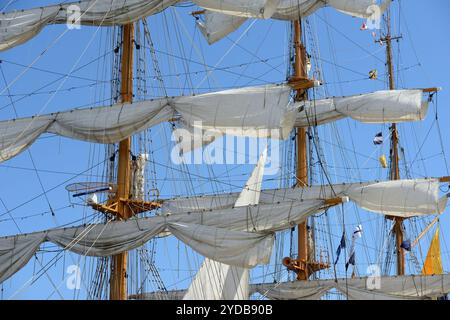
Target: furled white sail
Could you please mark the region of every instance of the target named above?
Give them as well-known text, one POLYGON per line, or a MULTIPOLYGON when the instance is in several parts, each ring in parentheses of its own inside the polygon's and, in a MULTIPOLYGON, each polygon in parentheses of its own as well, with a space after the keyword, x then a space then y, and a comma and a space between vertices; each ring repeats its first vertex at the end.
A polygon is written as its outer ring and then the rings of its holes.
POLYGON ((384 1, 381 6, 377 6, 375 0, 329 0, 325 1, 321 0, 296 0, 298 1, 287 0, 273 1, 271 7, 267 6, 268 1, 247 1, 233 0, 225 1, 203 0, 196 0, 194 2, 206 9, 204 22, 198 21, 198 25, 206 39, 211 44, 221 39, 237 29, 245 22, 247 18, 261 18, 265 19, 270 18, 282 20, 294 20, 311 15, 317 10, 327 5, 349 15, 361 18, 379 18, 385 10, 391 1, 389 0, 384 1), (241 2, 246 2, 243 8, 241 2), (276 8, 272 7, 277 2, 276 8), (266 2, 266 6, 262 5, 266 2))
POLYGON ((283 0, 193 0, 194 3, 203 8, 213 11, 215 11, 226 14, 250 18, 258 18, 267 19, 271 17, 275 12, 278 6, 283 0))
POLYGON ((167 120, 172 116, 173 112, 170 108, 163 108, 167 105, 165 100, 156 100, 129 104, 122 104, 109 107, 102 107, 69 111, 47 115, 24 118, 0 122, 0 161, 5 161, 21 152, 28 147, 42 134, 46 132, 85 141, 101 143, 110 143, 117 142, 127 137, 151 126, 167 120))
MULTIPOLYGON (((330 122, 348 116, 360 121, 372 123, 412 121, 424 119, 427 109, 427 104, 422 102, 422 90, 412 90, 382 91, 358 96, 320 100, 313 102, 292 104, 290 98, 291 88, 284 84, 240 88, 191 96, 155 99, 129 104, 119 104, 108 107, 98 107, 86 109, 72 110, 52 114, 5 121, 0 121, 0 162, 10 159, 28 147, 42 134, 46 132, 80 140, 99 143, 114 143, 164 121, 178 119, 181 126, 187 129, 186 136, 192 136, 197 130, 205 143, 212 142, 216 136, 229 135, 282 139, 286 139, 294 126, 305 126, 330 122)), ((194 149, 192 139, 186 139, 179 145, 186 151, 194 149)))
MULTIPOLYGON (((249 296, 249 269, 228 265, 206 258, 205 258, 199 270, 188 289, 186 294, 183 299, 186 300, 246 300, 249 296)), ((264 172, 264 168, 267 156, 267 149, 266 147, 247 182, 236 201, 235 206, 240 207, 251 205, 257 205, 259 202, 259 197, 261 189, 264 172)))
MULTIPOLYGON (((260 193, 259 205, 268 205, 275 204, 286 201, 327 199, 344 196, 348 194, 350 189, 361 187, 376 182, 367 182, 363 183, 355 183, 327 185, 309 186, 301 188, 264 189, 260 193)), ((190 197, 180 197, 164 200, 162 207, 163 212, 173 213, 192 212, 199 212, 211 209, 225 209, 233 207, 240 193, 226 193, 224 194, 203 195, 190 197)))
POLYGON ((306 16, 311 14, 316 10, 327 5, 349 15, 362 18, 369 18, 375 13, 383 13, 390 1, 385 1, 381 6, 377 6, 375 0, 329 0, 325 1, 321 0, 250 0, 194 0, 193 2, 202 7, 208 10, 224 14, 250 18, 266 19, 271 18, 286 20, 295 20, 302 16, 306 16))
POLYGON ((381 182, 364 186, 350 190, 348 196, 361 207, 366 210, 392 216, 407 217, 411 217, 430 214, 441 214, 445 209, 447 202, 447 196, 439 199, 439 183, 438 179, 416 179, 414 180, 401 180, 381 182))
POLYGON ((287 137, 293 126, 295 111, 289 107, 290 88, 286 85, 266 85, 268 86, 249 87, 192 96, 156 99, 128 104, 118 104, 114 106, 75 110, 45 115, 0 122, 0 161, 5 161, 16 155, 32 144, 40 135, 46 132, 85 141, 101 143, 111 143, 116 142, 164 121, 168 121, 178 116, 185 127, 214 131, 223 135, 224 133, 249 136, 283 138, 287 137))
POLYGON ((179 97, 173 100, 173 105, 176 110, 181 116, 184 122, 186 122, 192 127, 201 126, 204 130, 217 131, 221 134, 226 133, 231 135, 261 137, 271 134, 264 131, 279 130, 280 138, 287 138, 293 127, 295 110, 290 103, 290 98, 291 88, 286 85, 267 85, 265 86, 249 87, 238 89, 234 89, 187 97, 179 97))
POLYGON ((253 290, 270 299, 283 300, 319 299, 328 291, 334 288, 346 295, 349 300, 406 300, 413 299, 418 300, 434 298, 445 295, 450 292, 450 274, 429 276, 421 275, 394 276, 396 277, 383 276, 376 280, 372 277, 353 278, 332 280, 297 281, 271 284, 263 284, 251 285, 253 290))
POLYGON ((318 300, 329 290, 333 289, 334 285, 330 280, 313 280, 309 281, 304 281, 286 282, 266 284, 258 284, 252 285, 252 290, 257 293, 271 300, 318 300))
MULTIPOLYGON (((250 294, 257 293, 271 300, 318 300, 326 293, 332 289, 336 289, 348 297, 349 300, 419 300, 430 299, 445 295, 450 293, 450 274, 442 275, 428 275, 384 276, 374 281, 374 278, 368 277, 341 279, 317 280, 254 284, 250 285, 250 294), (380 285, 380 287, 373 286, 377 281, 380 285)), ((131 297, 146 300, 159 300, 162 296, 177 300, 181 298, 185 290, 178 290, 165 293, 159 292, 150 292, 131 297)))
POLYGON ((163 219, 140 220, 136 219, 125 222, 114 222, 103 225, 94 225, 62 229, 58 229, 26 235, 0 238, 0 283, 22 268, 37 251, 41 243, 48 241, 56 244, 67 250, 83 255, 92 256, 109 256, 134 249, 142 245, 150 239, 167 229, 172 234, 201 254, 212 259, 232 265, 236 265, 250 268, 258 264, 267 263, 270 256, 274 236, 270 233, 241 232, 202 225, 183 223, 168 223, 163 219))
MULTIPOLYGON (((439 197, 439 179, 417 179, 415 180, 405 180, 378 182, 373 182, 327 185, 302 188, 279 189, 263 190, 260 196, 260 205, 269 205, 282 201, 323 199, 347 196, 360 207, 366 210, 391 216, 409 217, 442 213, 447 203, 447 196, 439 197)), ((165 201, 163 205, 163 211, 177 212, 194 211, 202 211, 210 208, 221 209, 230 208, 233 204, 237 197, 238 193, 219 195, 209 195, 193 197, 170 199, 165 201)))
POLYGON ((20 10, 2 14, 0 16, 0 51, 8 49, 23 43, 35 36, 48 24, 76 24, 100 26, 107 26, 127 24, 160 12, 178 2, 180 0, 84 0, 74 2, 64 3, 25 10, 20 10))
MULTIPOLYGON (((100 26, 123 25, 158 13, 181 1, 179 0, 83 0, 75 2, 64 3, 25 10, 21 10, 0 14, 0 51, 8 49, 23 43, 34 37, 48 24, 78 24, 100 26)), ((211 36, 210 43, 215 37, 215 41, 233 31, 248 18, 260 18, 265 19, 272 18, 286 20, 294 20, 301 16, 306 16, 327 4, 344 13, 354 16, 367 18, 374 14, 374 0, 329 0, 325 1, 319 0, 299 0, 294 3, 290 0, 193 0, 193 2, 211 12, 204 24, 205 33, 207 37, 211 36), (236 20, 224 18, 225 14, 241 18, 236 20), (222 24, 217 23, 222 20, 222 24)), ((381 14, 389 2, 388 0, 380 8, 381 14)))
POLYGON ((155 236, 171 234, 205 257, 230 265, 247 268, 251 268, 258 264, 268 263, 274 238, 273 233, 280 230, 286 230, 304 220, 310 215, 323 209, 326 205, 324 200, 309 200, 307 201, 287 201, 274 204, 249 206, 203 212, 197 212, 160 216, 61 229, 56 229, 37 233, 0 238, 0 283, 19 270, 34 254, 42 242, 48 241, 79 254, 91 256, 110 256, 122 252, 131 250, 140 246, 155 236))
POLYGON ((298 102, 295 105, 299 112, 296 118, 295 127, 303 127, 324 124, 348 117, 364 123, 384 123, 393 122, 398 123, 408 121, 416 121, 423 120, 426 116, 428 108, 428 102, 423 100, 423 90, 390 90, 388 91, 380 91, 372 93, 345 97, 339 97, 312 101, 298 102))

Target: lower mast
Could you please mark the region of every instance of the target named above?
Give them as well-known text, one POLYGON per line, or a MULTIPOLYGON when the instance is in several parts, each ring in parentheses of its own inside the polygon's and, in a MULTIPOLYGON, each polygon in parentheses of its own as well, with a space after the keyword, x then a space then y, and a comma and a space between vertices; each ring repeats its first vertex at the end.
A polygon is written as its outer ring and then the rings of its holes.
MULTIPOLYGON (((393 230, 395 235, 397 262, 397 275, 405 275, 405 258, 402 247, 403 239, 403 219, 398 217, 387 217, 394 220, 394 228, 393 230)), ((390 161, 391 165, 390 170, 390 180, 400 180, 398 145, 399 140, 397 126, 394 122, 391 126, 391 140, 390 161)), ((386 17, 387 34, 384 40, 386 43, 386 50, 389 84, 389 90, 395 90, 394 67, 392 49, 391 22, 390 10, 388 7, 386 17)))
MULTIPOLYGON (((302 29, 301 20, 293 21, 295 58, 294 67, 294 74, 290 81, 291 86, 296 89, 295 101, 303 101, 307 99, 307 89, 314 86, 314 81, 308 80, 307 67, 307 62, 306 49, 302 43, 302 29)), ((314 257, 309 257, 310 253, 308 247, 308 236, 307 223, 306 221, 298 225, 298 256, 296 260, 288 257, 283 259, 283 264, 290 270, 294 271, 297 275, 297 280, 308 280, 310 275, 322 269, 329 268, 328 264, 313 261, 314 257)), ((308 171, 307 148, 307 133, 305 128, 296 128, 297 155, 296 178, 296 187, 303 188, 308 186, 308 171)))
MULTIPOLYGON (((126 202, 130 197, 131 166, 130 164, 131 142, 131 136, 121 141, 119 145, 119 159, 117 175, 117 209, 116 220, 128 220, 133 214, 126 202)), ((122 103, 131 103, 133 94, 133 52, 134 30, 134 24, 128 24, 123 26, 122 31, 122 46, 121 69, 121 93, 122 103)), ((110 295, 110 300, 127 300, 127 264, 128 252, 124 252, 112 257, 111 264, 110 295)))

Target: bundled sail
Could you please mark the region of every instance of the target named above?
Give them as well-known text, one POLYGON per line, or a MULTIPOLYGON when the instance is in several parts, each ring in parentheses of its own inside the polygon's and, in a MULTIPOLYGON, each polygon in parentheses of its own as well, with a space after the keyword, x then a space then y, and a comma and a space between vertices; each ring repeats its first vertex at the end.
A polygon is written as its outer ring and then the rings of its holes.
MULTIPOLYGON (((362 208, 369 211, 383 214, 389 216, 409 217, 442 213, 445 209, 447 202, 447 194, 441 197, 439 193, 440 184, 439 179, 417 179, 413 180, 406 180, 342 184, 315 186, 300 188, 262 190, 260 197, 260 205, 269 205, 284 201, 324 199, 347 196, 352 201, 362 208)), ((176 212, 196 211, 200 212, 209 209, 223 209, 232 207, 239 194, 231 193, 222 195, 210 195, 166 200, 163 204, 163 211, 176 212)))
MULTIPOLYGON (((341 279, 331 279, 287 282, 271 283, 251 284, 249 290, 251 295, 256 293, 270 300, 319 300, 328 292, 335 289, 347 297, 348 300, 423 300, 430 299, 445 295, 450 292, 450 274, 444 274, 442 275, 420 275, 398 276, 394 277, 384 276, 377 279, 373 277, 368 277, 341 279), (378 282, 380 286, 376 285, 378 282)), ((164 297, 168 297, 174 300, 180 300, 186 293, 186 289, 166 292, 149 292, 129 297, 133 299, 158 300, 164 297)))
POLYGON ((105 26, 122 25, 134 22, 145 17, 158 13, 170 6, 178 2, 178 0, 84 0, 74 2, 64 3, 26 10, 16 11, 0 15, 0 51, 8 49, 21 44, 29 40, 38 34, 46 25, 53 24, 79 24, 95 26, 105 26))
POLYGON ((62 229, 57 229, 25 235, 0 238, 0 282, 6 279, 21 268, 33 255, 42 243, 48 241, 56 244, 67 250, 80 254, 90 256, 109 256, 139 247, 150 239, 160 235, 166 235, 170 233, 204 256, 229 265, 250 268, 258 264, 268 263, 271 252, 274 232, 287 229, 304 220, 311 214, 318 212, 328 206, 324 200, 313 200, 309 201, 290 201, 269 205, 246 206, 221 210, 211 210, 207 212, 197 212, 151 217, 62 229))
POLYGON ((294 126, 302 127, 316 123, 321 124, 340 119, 347 116, 363 122, 415 121, 424 119, 428 105, 422 101, 422 90, 412 90, 384 91, 352 97, 320 100, 293 104, 290 98, 291 89, 287 84, 251 87, 247 87, 191 96, 184 96, 143 101, 130 104, 119 104, 107 107, 73 110, 28 118, 23 118, 0 122, 0 161, 5 161, 13 157, 28 147, 43 133, 51 133, 79 140, 100 143, 114 143, 162 122, 177 120, 189 132, 200 132, 190 140, 186 139, 182 146, 186 150, 192 150, 192 139, 208 142, 214 140, 206 138, 220 136, 224 134, 240 136, 267 138, 286 139, 294 126), (202 134, 206 131, 208 135, 202 134))
POLYGON ((428 101, 423 101, 423 94, 422 90, 395 90, 391 91, 380 91, 372 93, 346 97, 340 97, 310 101, 300 102, 296 103, 299 113, 296 118, 295 127, 306 127, 324 124, 342 119, 348 117, 364 123, 386 123, 393 122, 397 123, 409 121, 417 121, 425 119, 428 109, 428 101))
POLYGON ((193 1, 205 9, 203 21, 198 21, 197 24, 209 44, 213 44, 239 28, 248 18, 253 18, 266 19, 271 18, 281 20, 296 20, 302 17, 309 16, 319 9, 327 5, 332 7, 343 13, 353 16, 363 18, 379 18, 390 4, 390 0, 384 1, 381 6, 377 6, 375 0, 363 0, 359 1, 347 0, 330 0, 326 1, 318 0, 271 0, 251 1, 228 0, 224 1, 202 0, 193 1))
MULTIPOLYGON (((181 1, 177 0, 83 0, 75 2, 64 3, 26 10, 10 12, 0 16, 0 51, 8 49, 26 42, 38 34, 47 24, 78 24, 100 26, 122 25, 134 22, 140 19, 156 14, 181 1)), ((320 0, 302 0, 299 6, 288 0, 259 0, 255 1, 235 0, 193 0, 196 4, 207 9, 215 11, 216 15, 230 15, 239 17, 268 18, 289 19, 298 19, 299 15, 309 14, 326 4, 320 0)), ((366 18, 372 14, 371 7, 373 0, 356 1, 344 0, 329 0, 329 5, 347 14, 366 18)), ((226 21, 222 20, 222 28, 230 29, 230 20, 226 21)), ((220 27, 214 17, 214 23, 209 24, 207 29, 220 27)), ((231 26, 237 25, 231 19, 231 26)), ((222 36, 226 35, 222 30, 222 36)))
POLYGON ((418 275, 390 277, 386 276, 376 279, 370 277, 329 280, 301 281, 271 284, 260 284, 252 286, 252 290, 270 299, 281 300, 303 300, 307 299, 316 300, 332 289, 336 289, 346 296, 350 300, 398 300, 421 299, 428 299, 444 295, 450 292, 450 274, 430 276, 418 275), (374 285, 375 279, 380 285, 381 286, 374 285))
MULTIPOLYGON (((251 185, 247 184, 244 190, 249 205, 239 206, 239 202, 243 200, 236 195, 234 203, 238 206, 223 209, 196 210, 159 216, 62 229, 57 229, 25 235, 0 238, 0 283, 24 266, 35 253, 43 242, 52 242, 69 251, 88 256, 109 256, 139 247, 153 237, 170 233, 202 255, 216 261, 237 267, 248 268, 268 262, 271 252, 274 232, 288 229, 304 220, 309 216, 330 206, 326 200, 314 198, 331 193, 346 194, 364 208, 371 208, 376 200, 383 205, 377 207, 384 214, 400 213, 400 205, 413 200, 422 203, 415 212, 436 209, 438 184, 438 179, 420 180, 393 181, 355 185, 340 185, 316 188, 309 194, 307 188, 266 191, 262 192, 257 200, 251 191, 251 185), (380 195, 384 195, 383 190, 390 195, 380 200, 380 195), (278 200, 284 197, 295 197, 293 200, 278 200), (428 199, 429 207, 422 205, 428 199), (251 205, 258 200, 258 205, 251 205), (306 199, 302 199, 302 192, 306 199)), ((406 206, 403 211, 407 212, 414 209, 406 206)), ((258 190, 258 180, 254 187, 258 190)))
MULTIPOLYGON (((62 112, 45 115, 0 122, 0 161, 4 161, 13 157, 31 145, 40 135, 46 132, 84 141, 100 143, 110 143, 117 142, 159 123, 172 120, 177 116, 181 125, 192 129, 200 127, 214 134, 215 132, 258 137, 265 137, 275 134, 275 138, 286 138, 293 126, 295 114, 295 110, 290 106, 290 88, 286 85, 269 85, 263 86, 229 90, 192 96, 156 99, 128 104, 119 104, 108 107, 100 107, 62 112)), ((204 132, 200 129, 200 135, 204 132)))

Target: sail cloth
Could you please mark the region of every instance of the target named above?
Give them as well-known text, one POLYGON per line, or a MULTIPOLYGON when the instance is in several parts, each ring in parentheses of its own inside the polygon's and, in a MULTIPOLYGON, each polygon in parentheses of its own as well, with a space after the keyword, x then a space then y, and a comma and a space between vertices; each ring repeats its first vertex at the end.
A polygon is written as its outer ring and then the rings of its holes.
POLYGON ((290 132, 294 126, 307 126, 313 123, 322 124, 348 116, 363 122, 395 122, 419 120, 424 118, 427 108, 422 106, 422 90, 412 90, 383 91, 354 97, 319 100, 313 102, 292 104, 290 98, 291 88, 285 83, 252 87, 247 87, 191 96, 184 96, 143 101, 130 104, 118 104, 107 107, 98 107, 86 109, 77 109, 45 115, 4 121, 0 121, 0 162, 10 159, 28 147, 43 133, 52 133, 70 138, 99 143, 114 143, 157 124, 177 118, 184 127, 193 131, 206 132, 213 136, 229 135, 284 139, 288 137, 290 132))
POLYGON ((25 10, 21 10, 0 14, 0 51, 5 50, 21 44, 29 40, 38 34, 46 25, 53 24, 80 23, 78 24, 93 26, 111 26, 128 24, 151 15, 156 14, 177 3, 179 0, 82 0, 74 2, 64 3, 25 10), (80 11, 74 14, 74 8, 80 11))
MULTIPOLYGON (((273 283, 263 283, 250 285, 250 294, 257 293, 271 300, 318 300, 326 293, 331 290, 336 289, 343 294, 347 296, 349 300, 421 300, 430 299, 450 293, 450 274, 442 275, 419 275, 397 276, 392 277, 388 276, 379 277, 380 288, 373 285, 373 278, 364 277, 357 278, 321 280, 300 281, 273 283)), ((158 300, 165 296, 175 300, 180 300, 186 290, 177 290, 166 292, 152 292, 144 293, 130 297, 131 299, 158 300)))
POLYGON ((397 216, 406 218, 432 214, 443 213, 447 203, 447 196, 439 198, 439 179, 416 179, 414 180, 398 180, 381 182, 364 186, 350 190, 348 194, 349 198, 361 207, 366 210, 392 216, 397 216))
POLYGON ((202 255, 216 261, 235 266, 246 268, 251 268, 258 264, 267 264, 270 258, 274 238, 273 232, 288 229, 304 220, 310 215, 321 210, 325 205, 324 200, 312 200, 310 201, 287 201, 275 204, 249 206, 203 212, 197 212, 150 217, 61 229, 55 229, 26 235, 22 235, 0 238, 0 283, 5 280, 24 266, 38 249, 41 243, 48 241, 58 245, 65 249, 82 255, 93 256, 109 256, 137 248, 152 238, 162 234, 170 233, 202 255))
POLYGON ((384 90, 371 93, 346 97, 339 97, 312 101, 298 102, 295 105, 299 112, 296 118, 295 127, 305 127, 324 124, 339 120, 348 117, 364 123, 399 123, 409 121, 416 121, 423 120, 426 116, 428 109, 428 102, 423 100, 423 90, 384 90))
MULTIPOLYGON (((225 264, 207 258, 206 257, 183 298, 185 300, 247 300, 249 296, 249 269, 225 264)), ((265 164, 267 157, 267 146, 259 159, 252 173, 235 203, 235 207, 240 207, 258 204, 261 190, 265 164)))
POLYGON ((328 291, 335 288, 345 295, 350 300, 390 300, 429 299, 444 295, 450 292, 450 274, 429 276, 421 275, 398 276, 394 277, 385 276, 379 278, 379 288, 373 285, 373 278, 366 277, 331 280, 298 281, 270 284, 262 284, 252 285, 252 290, 270 299, 281 300, 290 300, 319 299, 328 291))
POLYGON ((206 257, 195 277, 187 290, 183 291, 183 295, 180 295, 178 299, 174 300, 247 300, 249 295, 248 289, 249 283, 249 274, 248 269, 224 264, 207 258, 206 257))
POLYGON ((250 268, 258 264, 268 263, 273 242, 273 235, 269 233, 256 233, 233 231, 225 229, 193 224, 155 222, 155 219, 144 221, 115 222, 104 225, 95 225, 63 229, 57 229, 33 234, 2 238, 0 240, 0 283, 8 278, 23 267, 36 252, 41 244, 47 241, 58 245, 65 249, 82 255, 93 256, 109 256, 137 248, 166 229, 180 240, 201 254, 212 259, 224 262, 231 265, 238 265, 250 268))
POLYGON ((266 86, 248 87, 192 96, 155 99, 129 104, 117 104, 112 106, 73 110, 45 115, 0 122, 0 162, 10 159, 28 147, 43 133, 51 133, 79 140, 100 143, 114 143, 164 121, 172 120, 176 116, 181 116, 180 121, 188 128, 194 129, 200 126, 205 130, 240 135, 262 137, 287 138, 293 126, 295 110, 290 107, 290 87, 286 85, 264 85, 266 86))
MULTIPOLYGON (((0 14, 0 51, 8 49, 28 41, 39 33, 46 25, 53 24, 79 23, 84 25, 103 26, 121 25, 131 23, 143 18, 156 14, 181 1, 177 0, 83 0, 75 2, 64 3, 25 10, 21 10, 0 14), (74 8, 80 12, 74 15, 74 8)), ((302 16, 306 16, 327 4, 344 13, 354 16, 368 18, 374 11, 374 0, 361 0, 357 1, 351 0, 300 0, 293 2, 289 0, 193 0, 193 2, 207 10, 207 17, 201 28, 203 33, 211 43, 220 39, 236 29, 248 18, 260 18, 265 19, 272 18, 286 20, 294 20, 302 16)), ((381 14, 390 1, 385 1, 380 10, 381 14)))
MULTIPOLYGON (((28 147, 43 133, 51 133, 79 140, 100 143, 114 143, 162 122, 178 119, 180 124, 190 132, 200 131, 200 139, 210 142, 208 136, 218 137, 224 134, 265 138, 286 139, 294 126, 299 127, 327 123, 348 116, 356 120, 372 123, 412 121, 424 119, 427 110, 426 103, 422 104, 422 90, 412 90, 382 91, 353 97, 328 99, 304 103, 291 103, 290 96, 291 89, 285 83, 252 87, 247 87, 191 96, 184 96, 143 101, 130 104, 118 104, 107 107, 98 107, 86 109, 77 109, 45 115, 4 121, 0 121, 0 162, 10 159, 28 147)), ((188 139, 180 145, 185 149, 192 149, 192 142, 188 139)))
POLYGON ((257 0, 253 1, 237 0, 194 0, 193 2, 206 9, 204 21, 198 21, 197 24, 205 37, 209 44, 213 44, 239 28, 248 18, 288 20, 294 20, 311 15, 317 10, 327 5, 334 8, 343 13, 360 18, 366 18, 373 17, 379 13, 380 17, 390 3, 390 0, 384 1, 381 6, 373 6, 377 3, 373 0, 329 0, 325 1, 321 0, 257 0))
POLYGON ((427 275, 435 275, 442 274, 443 272, 442 259, 440 247, 439 231, 439 227, 437 227, 433 238, 431 242, 430 247, 423 266, 422 270, 422 274, 427 275))
MULTIPOLYGON (((312 186, 304 188, 272 189, 262 191, 260 195, 260 205, 267 205, 274 204, 280 201, 295 200, 313 200, 347 196, 360 207, 366 210, 390 216, 409 217, 443 213, 447 203, 447 196, 439 197, 439 188, 440 184, 438 179, 416 179, 414 180, 402 180, 379 182, 373 182, 312 186)), ((237 199, 238 193, 231 193, 219 195, 208 195, 165 200, 162 207, 163 212, 177 212, 196 211, 201 212, 205 210, 230 208, 237 199)))

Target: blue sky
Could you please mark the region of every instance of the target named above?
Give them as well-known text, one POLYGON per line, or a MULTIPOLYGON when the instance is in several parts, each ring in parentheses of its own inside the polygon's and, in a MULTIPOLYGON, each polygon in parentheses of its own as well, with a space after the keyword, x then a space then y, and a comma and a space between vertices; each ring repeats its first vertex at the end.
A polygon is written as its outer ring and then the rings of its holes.
MULTIPOLYGON (((236 87, 282 82, 286 79, 289 29, 288 23, 277 21, 249 21, 230 37, 209 47, 196 29, 194 21, 189 14, 195 7, 170 9, 148 20, 161 71, 169 95, 191 94, 236 87), (203 64, 216 67, 207 81, 203 81, 205 74, 203 64)), ((64 25, 48 27, 30 41, 13 49, 0 53, 1 67, 7 81, 20 77, 10 89, 15 108, 5 92, 0 97, 0 120, 15 118, 15 110, 20 117, 84 106, 98 106, 110 103, 110 88, 106 82, 111 78, 112 49, 110 28, 85 27, 67 33, 64 25), (23 69, 37 58, 32 68, 22 75, 23 69), (71 77, 60 79, 62 74, 72 73, 71 77), (22 97, 39 89, 39 94, 22 97)), ((91 210, 74 202, 63 187, 72 182, 94 179, 104 174, 105 147, 48 135, 38 140, 30 149, 33 161, 39 173, 39 180, 27 151, 0 165, 0 236, 57 227, 90 216, 91 210), (49 212, 49 205, 56 212, 54 217, 49 212)), ((401 1, 401 16, 398 15, 398 0, 394 7, 395 31, 403 36, 399 52, 395 46, 394 57, 400 76, 396 80, 398 88, 443 87, 424 122, 400 125, 400 137, 411 177, 447 175, 435 118, 437 108, 444 151, 449 156, 450 149, 447 140, 450 130, 446 123, 449 118, 450 84, 450 44, 448 15, 450 11, 450 3, 445 0, 434 0, 425 8, 422 0, 401 1)), ((307 38, 309 52, 319 52, 322 66, 320 78, 325 82, 324 88, 317 91, 317 97, 358 94, 387 88, 384 63, 384 46, 375 43, 370 31, 359 31, 363 20, 350 17, 327 8, 310 17, 307 27, 317 39, 307 38), (366 80, 371 69, 378 69, 380 81, 366 80)), ((318 129, 333 182, 386 179, 389 172, 378 167, 377 156, 389 152, 388 144, 376 149, 371 142, 374 134, 380 131, 388 134, 388 125, 366 125, 343 119, 333 126, 323 126, 318 129)), ((188 166, 194 188, 184 186, 180 181, 188 176, 180 173, 183 168, 170 165, 170 128, 161 125, 151 131, 158 187, 162 197, 198 193, 239 191, 253 165, 188 166), (212 172, 224 182, 213 183, 196 175, 208 177, 212 172)), ((157 264, 167 285, 173 288, 184 288, 189 282, 177 281, 188 277, 201 260, 186 261, 184 246, 170 238, 158 243, 157 264)), ((363 275, 366 265, 377 261, 372 247, 380 247, 382 217, 364 212, 357 213, 350 204, 345 209, 348 234, 360 220, 367 231, 358 250, 359 273, 363 275)), ((32 260, 27 266, 3 285, 3 299, 17 293, 14 298, 60 298, 46 276, 41 277, 33 286, 23 289, 23 285, 39 267, 39 262, 32 260)), ((65 289, 64 270, 71 263, 84 263, 84 259, 68 254, 47 272, 65 299, 84 294, 65 289)), ((450 263, 445 231, 450 227, 447 211, 440 219, 444 268, 448 270, 450 263)), ((150 54, 147 49, 147 98, 163 95, 156 87, 150 54)), ((330 224, 333 230, 333 251, 337 245, 342 229, 339 218, 341 210, 331 210, 330 224)), ((36 2, 16 0, 6 10, 31 8, 36 2)), ((280 175, 266 177, 264 188, 281 186, 280 175)), ((424 238, 420 252, 426 254, 431 232, 424 238)), ((40 261, 50 261, 54 253, 39 253, 40 261)), ((264 276, 268 271, 261 267, 259 281, 272 279, 264 276)), ((408 272, 414 272, 413 263, 408 259, 408 272)), ((39 0, 39 6, 58 2, 39 0)), ((0 0, 0 8, 10 1, 0 0)), ((6 86, 0 78, 0 91, 6 86)), ((418 221, 416 225, 423 226, 425 221, 418 221)), ((338 266, 338 272, 342 275, 342 266, 338 266)), ((316 175, 317 184, 322 179, 316 175)))

